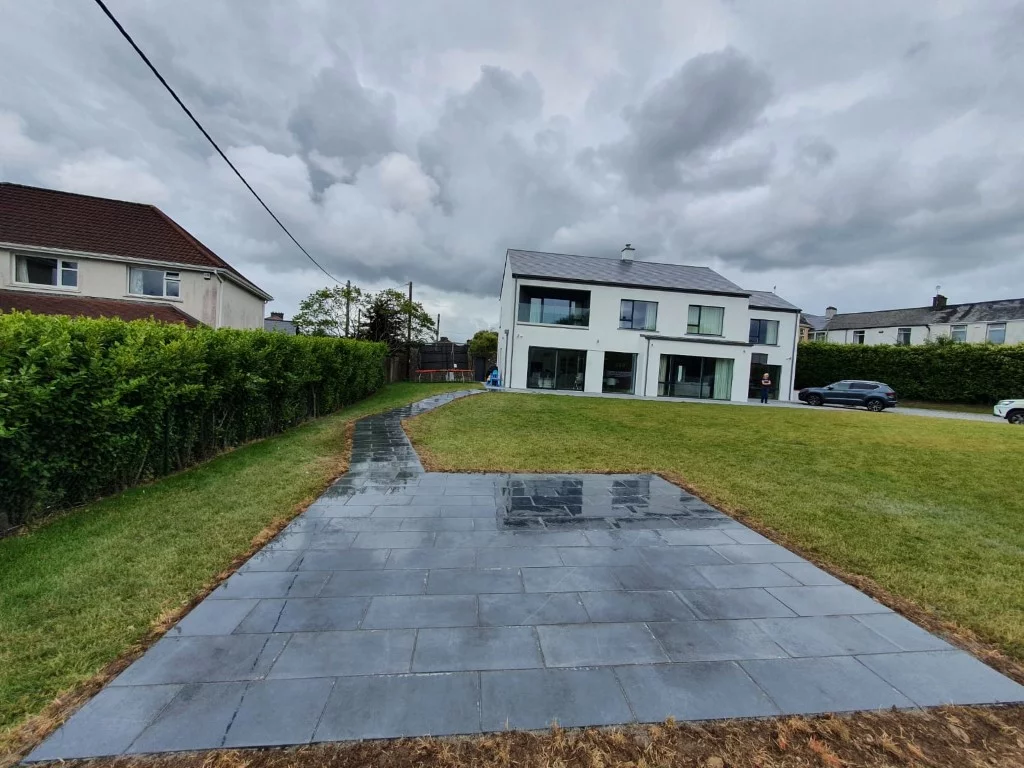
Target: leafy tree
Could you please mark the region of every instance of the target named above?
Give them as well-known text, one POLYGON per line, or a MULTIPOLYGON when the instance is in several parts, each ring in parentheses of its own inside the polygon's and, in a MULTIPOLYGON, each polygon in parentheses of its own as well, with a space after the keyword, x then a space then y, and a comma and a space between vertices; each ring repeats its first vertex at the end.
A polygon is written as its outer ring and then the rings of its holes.
POLYGON ((293 316, 293 321, 301 334, 319 336, 355 336, 358 311, 363 301, 363 291, 356 286, 348 284, 322 288, 314 292, 301 301, 299 312, 293 316))
POLYGON ((469 353, 471 358, 483 358, 487 361, 491 362, 495 361, 497 356, 498 335, 497 331, 481 330, 475 333, 469 343, 469 353))
POLYGON ((385 289, 364 300, 362 311, 362 322, 358 332, 361 339, 386 343, 391 353, 395 354, 405 346, 409 320, 411 315, 411 341, 415 344, 426 343, 432 339, 435 331, 435 322, 418 301, 410 302, 406 295, 395 289, 385 289))

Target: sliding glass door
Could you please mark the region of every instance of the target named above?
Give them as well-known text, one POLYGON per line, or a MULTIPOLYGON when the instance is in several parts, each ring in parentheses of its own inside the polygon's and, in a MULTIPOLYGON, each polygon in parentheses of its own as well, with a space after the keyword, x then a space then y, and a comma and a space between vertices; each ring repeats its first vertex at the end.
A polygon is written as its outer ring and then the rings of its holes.
POLYGON ((669 355, 662 355, 660 359, 658 396, 727 400, 731 399, 731 392, 734 360, 730 359, 669 355))
POLYGON ((544 389, 583 390, 586 365, 586 350, 559 349, 530 347, 528 353, 527 387, 544 389))

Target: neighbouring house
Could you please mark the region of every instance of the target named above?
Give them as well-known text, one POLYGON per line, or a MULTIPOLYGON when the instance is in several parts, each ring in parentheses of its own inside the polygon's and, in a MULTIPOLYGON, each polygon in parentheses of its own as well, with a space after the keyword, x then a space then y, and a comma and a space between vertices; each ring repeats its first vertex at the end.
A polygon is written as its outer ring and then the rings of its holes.
POLYGON ((851 313, 838 313, 835 307, 827 307, 823 326, 811 331, 809 340, 846 344, 882 344, 915 345, 945 337, 961 342, 1011 344, 1024 342, 1024 298, 948 305, 947 297, 938 294, 932 298, 932 306, 913 308, 851 313))
POLYGON ((0 182, 0 311, 29 310, 37 313, 95 317, 118 317, 129 320, 148 318, 194 325, 200 323, 213 327, 262 328, 265 303, 273 298, 238 272, 155 206, 0 182))
POLYGON ((824 340, 825 336, 825 329, 828 319, 826 316, 813 315, 808 313, 801 313, 800 318, 800 341, 824 340))
POLYGON ((287 335, 297 335, 298 331, 294 322, 290 320, 285 320, 283 312, 271 312, 269 317, 264 319, 264 330, 272 332, 276 332, 283 333, 287 335))
POLYGON ((746 401, 766 371, 771 375, 774 399, 791 400, 800 310, 771 292, 745 290, 707 267, 635 261, 633 248, 627 245, 620 260, 509 249, 506 255, 501 291, 498 359, 503 386, 519 389, 544 389, 746 401))

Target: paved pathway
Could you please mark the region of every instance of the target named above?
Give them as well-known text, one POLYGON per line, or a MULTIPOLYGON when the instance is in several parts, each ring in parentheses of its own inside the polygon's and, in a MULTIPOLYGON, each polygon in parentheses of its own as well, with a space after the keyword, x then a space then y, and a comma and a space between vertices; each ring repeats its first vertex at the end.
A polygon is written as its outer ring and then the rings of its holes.
POLYGON ((400 427, 400 419, 448 402, 463 394, 439 396, 356 424, 351 471, 29 756, 29 761, 122 754, 499 730, 661 721, 670 716, 683 720, 1024 700, 1024 688, 678 488, 651 475, 426 474, 400 427))

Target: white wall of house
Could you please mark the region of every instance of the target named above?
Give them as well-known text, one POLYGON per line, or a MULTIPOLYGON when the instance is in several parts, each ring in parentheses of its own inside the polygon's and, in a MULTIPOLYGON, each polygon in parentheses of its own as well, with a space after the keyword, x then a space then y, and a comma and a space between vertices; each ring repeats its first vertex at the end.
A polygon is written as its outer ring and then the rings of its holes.
POLYGON ((183 265, 150 265, 103 258, 92 258, 74 254, 64 254, 48 249, 20 249, 15 250, 0 250, 0 284, 4 289, 65 294, 80 296, 151 302, 166 302, 175 305, 191 316, 212 327, 263 328, 264 299, 225 280, 221 281, 208 269, 183 265), (17 283, 16 278, 16 257, 19 253, 54 258, 64 258, 78 263, 78 285, 74 288, 17 283), (129 292, 129 271, 132 266, 178 273, 180 280, 179 297, 163 297, 134 295, 129 292), (218 324, 218 300, 222 303, 218 324))
MULTIPOLYGON (((964 324, 936 324, 929 326, 900 326, 911 328, 911 345, 924 344, 927 340, 951 336, 953 327, 966 326, 966 342, 971 343, 986 342, 989 323, 966 323, 964 324)), ((879 328, 864 328, 864 345, 897 344, 899 326, 879 328)), ((1024 342, 1024 320, 1012 320, 1006 322, 1005 343, 1012 344, 1024 342)), ((855 343, 855 329, 828 331, 828 341, 833 343, 848 344, 855 343)))
POLYGON ((615 352, 635 355, 633 392, 656 397, 662 354, 733 360, 732 382, 728 399, 741 402, 747 399, 752 352, 768 354, 770 364, 783 366, 779 390, 781 399, 791 398, 791 379, 798 314, 750 309, 748 297, 728 296, 513 278, 506 260, 501 296, 498 358, 505 387, 527 388, 529 375, 529 351, 531 347, 587 351, 583 392, 603 392, 605 353, 615 352), (589 326, 585 327, 531 323, 518 320, 518 290, 526 285, 590 292, 589 326), (658 302, 657 330, 619 329, 620 302, 625 299, 658 302), (723 335, 710 337, 687 333, 689 305, 723 307, 723 335), (751 346, 748 342, 751 317, 779 320, 778 345, 751 346))

